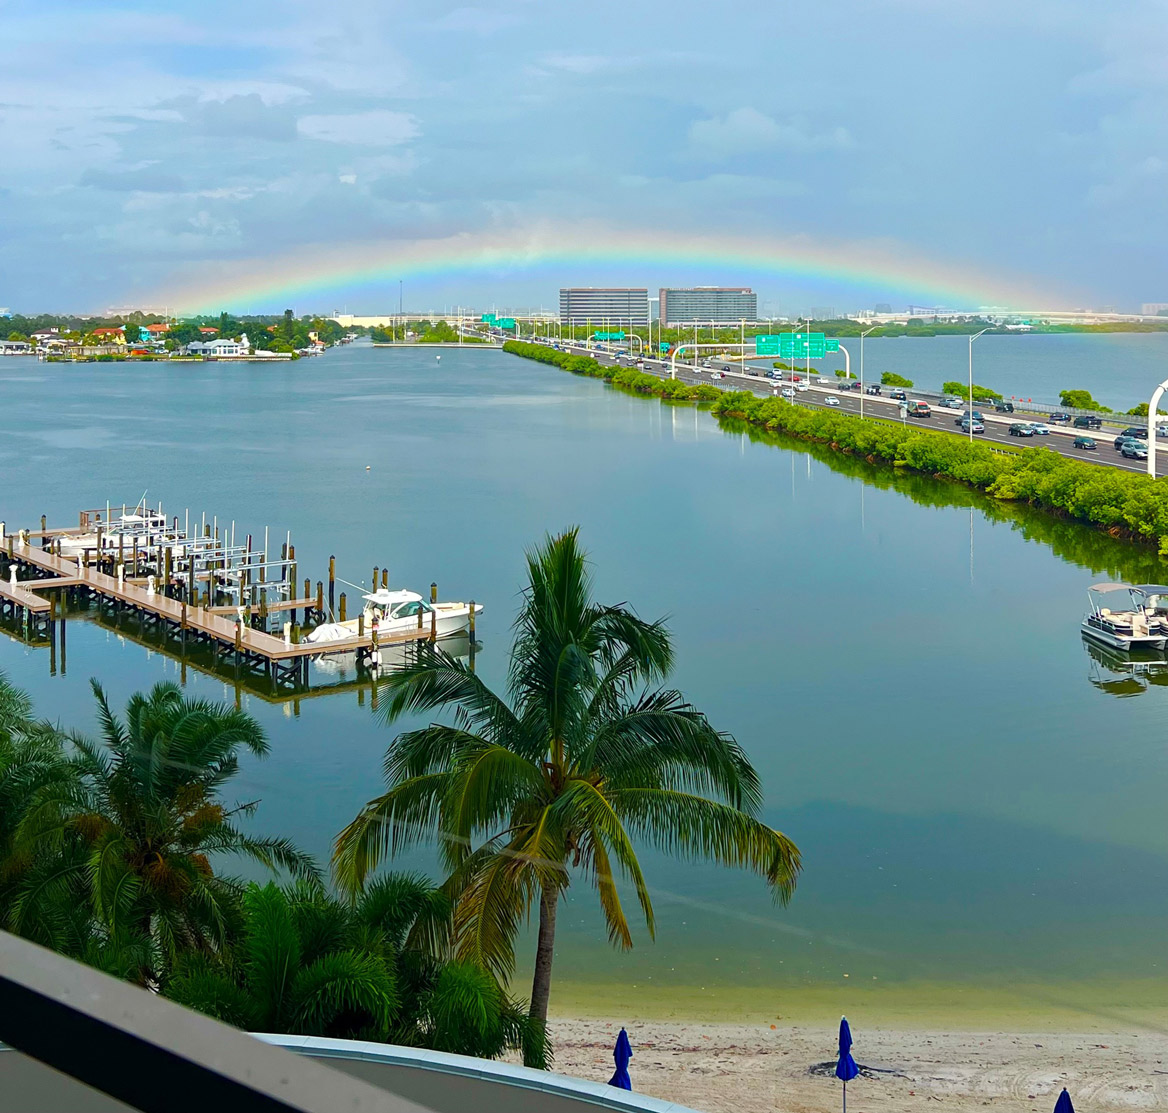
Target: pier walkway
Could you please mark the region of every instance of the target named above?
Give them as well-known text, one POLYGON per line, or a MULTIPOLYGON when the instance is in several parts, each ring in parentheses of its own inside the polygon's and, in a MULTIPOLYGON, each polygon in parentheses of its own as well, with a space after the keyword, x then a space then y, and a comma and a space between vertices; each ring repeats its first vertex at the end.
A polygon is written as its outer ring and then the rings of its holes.
MULTIPOLYGON (((432 639, 434 631, 421 628, 374 638, 371 633, 328 643, 299 643, 258 630, 239 620, 238 608, 202 607, 178 601, 158 590, 88 567, 84 561, 59 556, 9 534, 3 554, 12 565, 32 571, 35 578, 12 583, 10 578, 0 580, 0 601, 10 612, 22 607, 30 616, 52 611, 52 602, 37 593, 49 588, 82 589, 117 608, 136 611, 143 620, 177 629, 184 644, 188 637, 208 642, 220 656, 235 656, 235 662, 261 666, 273 680, 306 683, 310 658, 352 652, 360 657, 382 646, 408 644, 432 639)), ((283 601, 271 610, 310 606, 314 600, 283 601)))

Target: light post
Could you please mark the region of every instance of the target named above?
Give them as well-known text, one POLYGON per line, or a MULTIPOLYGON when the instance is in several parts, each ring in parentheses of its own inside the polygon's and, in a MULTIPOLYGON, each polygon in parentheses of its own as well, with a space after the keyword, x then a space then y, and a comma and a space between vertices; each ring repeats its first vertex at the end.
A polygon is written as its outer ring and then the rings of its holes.
POLYGON ((864 338, 878 326, 873 326, 862 332, 860 338, 861 342, 860 349, 860 384, 861 388, 860 407, 860 416, 863 417, 864 413, 864 394, 865 390, 864 379, 864 338))
POLYGON ((969 390, 967 416, 969 439, 972 444, 974 419, 973 414, 973 372, 972 343, 990 329, 986 328, 969 337, 969 359, 968 386, 969 390))
POLYGON ((1168 386, 1168 378, 1156 388, 1149 402, 1148 415, 1148 473, 1152 478, 1156 478, 1156 425, 1158 416, 1157 411, 1158 405, 1168 386))

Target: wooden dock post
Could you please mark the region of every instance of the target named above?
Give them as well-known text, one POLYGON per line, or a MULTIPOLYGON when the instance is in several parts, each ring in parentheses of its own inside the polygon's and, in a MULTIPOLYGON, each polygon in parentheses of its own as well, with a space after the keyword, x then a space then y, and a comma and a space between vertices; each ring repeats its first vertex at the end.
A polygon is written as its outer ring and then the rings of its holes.
POLYGON ((323 618, 324 614, 323 599, 323 581, 317 581, 316 606, 316 610, 318 619, 323 618))
POLYGON ((364 610, 358 615, 358 637, 364 637, 365 629, 365 617, 364 610))
POLYGON ((342 592, 339 597, 339 604, 338 621, 342 623, 346 621, 346 593, 342 592))
POLYGON ((305 599, 310 599, 312 594, 311 589, 311 580, 307 576, 304 581, 304 595, 301 597, 305 599))
POLYGON ((431 604, 437 603, 438 597, 438 586, 435 581, 430 584, 430 600, 431 604))
POLYGON ((242 622, 237 620, 235 628, 234 651, 234 663, 237 671, 241 663, 242 651, 242 622))
POLYGON ((41 546, 42 550, 46 549, 48 542, 47 536, 45 536, 47 528, 47 516, 43 514, 41 516, 41 546))
POLYGON ((431 617, 430 642, 433 643, 436 641, 436 624, 437 614, 436 610, 430 610, 431 617))
POLYGON ((188 624, 187 605, 185 601, 181 603, 180 618, 180 637, 181 651, 185 656, 188 624))
POLYGON ((383 589, 388 589, 388 567, 382 569, 382 574, 381 585, 383 589))
POLYGON ((374 565, 373 570, 371 592, 376 593, 378 589, 379 579, 379 567, 374 565))
POLYGON ((473 644, 475 640, 476 616, 475 602, 472 598, 469 605, 469 641, 473 644))
POLYGON ((330 555, 329 559, 328 576, 328 593, 329 613, 335 615, 335 555, 330 555))

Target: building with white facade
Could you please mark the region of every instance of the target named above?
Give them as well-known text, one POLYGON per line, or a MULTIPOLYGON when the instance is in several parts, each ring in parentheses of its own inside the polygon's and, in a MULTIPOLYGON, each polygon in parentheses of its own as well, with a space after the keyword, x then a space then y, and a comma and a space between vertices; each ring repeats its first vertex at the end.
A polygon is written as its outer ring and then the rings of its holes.
POLYGON ((569 325, 594 324, 600 325, 607 322, 609 326, 647 326, 649 322, 648 288, 588 288, 561 288, 559 292, 559 314, 561 323, 569 325))
POLYGON ((749 288, 709 287, 690 288, 661 288, 659 292, 659 319, 667 325, 733 323, 758 320, 757 294, 749 288))

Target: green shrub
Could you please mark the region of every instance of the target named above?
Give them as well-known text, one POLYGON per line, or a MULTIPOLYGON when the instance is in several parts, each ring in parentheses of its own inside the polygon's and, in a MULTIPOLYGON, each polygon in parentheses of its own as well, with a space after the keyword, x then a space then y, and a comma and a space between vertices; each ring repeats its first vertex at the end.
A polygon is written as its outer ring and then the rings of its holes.
POLYGON ((912 388, 914 384, 913 380, 908 379, 898 374, 890 372, 883 372, 880 381, 882 385, 904 388, 912 388))
MULTIPOLYGON (((969 395, 969 388, 968 384, 956 381, 947 381, 942 384, 942 389, 944 393, 958 396, 959 398, 968 399, 969 395)), ((990 388, 973 384, 973 400, 989 399, 1000 401, 1003 396, 990 388)))
MULTIPOLYGON (((1066 407, 1101 412, 1112 412, 1109 408, 1097 402, 1087 390, 1063 390, 1059 394, 1060 404, 1066 407)), ((1146 417, 1147 408, 1146 403, 1143 410, 1146 417)))

